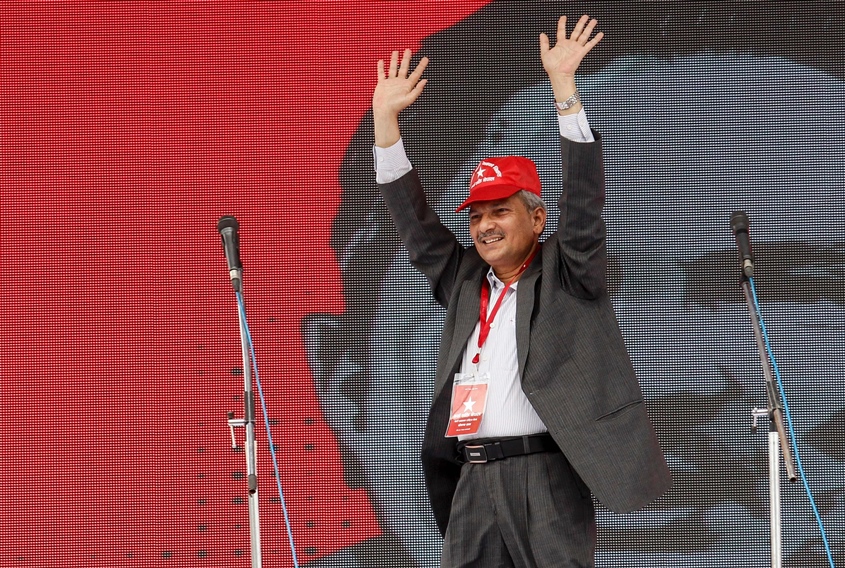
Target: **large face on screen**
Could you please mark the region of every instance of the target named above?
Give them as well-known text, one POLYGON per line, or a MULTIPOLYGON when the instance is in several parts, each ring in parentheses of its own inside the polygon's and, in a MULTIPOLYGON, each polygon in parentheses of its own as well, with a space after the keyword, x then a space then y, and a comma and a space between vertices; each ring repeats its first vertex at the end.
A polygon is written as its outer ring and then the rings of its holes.
MULTIPOLYGON (((845 371, 845 175, 845 154, 837 137, 845 128, 845 119, 834 107, 845 98, 845 83, 783 60, 701 55, 666 62, 641 58, 627 58, 580 82, 592 126, 603 133, 608 181, 607 219, 610 251, 618 267, 614 305, 674 476, 674 490, 647 511, 625 516, 600 514, 600 558, 607 562, 637 557, 643 562, 699 561, 730 566, 739 557, 762 563, 768 555, 768 510, 765 423, 758 433, 751 433, 752 408, 766 405, 765 388, 747 311, 739 286, 739 270, 728 218, 733 210, 746 210, 751 220, 763 314, 783 378, 806 471, 834 550, 845 551, 845 427, 842 381, 845 371), (789 113, 768 103, 779 98, 784 84, 814 90, 814 104, 789 113)), ((410 269, 400 252, 380 285, 379 301, 366 346, 367 394, 357 405, 366 405, 366 421, 356 427, 340 416, 332 419, 339 436, 357 454, 384 521, 424 565, 435 565, 439 542, 427 508, 418 459, 443 312, 430 301, 424 280, 410 269)), ((524 154, 537 162, 549 208, 549 230, 556 229, 556 197, 560 181, 557 133, 549 86, 541 85, 523 90, 500 109, 474 153, 443 194, 437 208, 442 220, 469 244, 466 215, 451 212, 465 197, 468 178, 479 159, 489 155, 524 154)), ((784 488, 784 556, 792 566, 814 566, 821 556, 818 533, 799 484, 784 488)), ((341 381, 324 391, 324 409, 343 409, 341 381)))

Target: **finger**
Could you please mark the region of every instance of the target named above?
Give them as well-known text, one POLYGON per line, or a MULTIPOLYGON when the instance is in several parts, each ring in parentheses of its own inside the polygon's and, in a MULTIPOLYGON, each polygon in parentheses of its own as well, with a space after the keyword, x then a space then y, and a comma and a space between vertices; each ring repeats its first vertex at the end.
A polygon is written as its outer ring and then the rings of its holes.
POLYGON ((423 57, 420 61, 417 66, 408 78, 415 83, 420 80, 420 78, 428 64, 429 61, 427 57, 423 57))
POLYGON ((587 51, 591 50, 595 45, 599 43, 604 36, 604 32, 598 32, 595 37, 585 44, 585 49, 586 47, 587 51))
POLYGON ((597 19, 592 19, 586 27, 577 41, 583 45, 586 44, 592 34, 593 31, 597 24, 597 19))
POLYGON ((410 64, 412 53, 410 49, 406 49, 403 53, 397 76, 401 78, 406 78, 410 64))
POLYGON ((570 38, 570 39, 574 40, 578 40, 585 26, 589 20, 589 16, 585 14, 581 16, 574 29, 570 38))
POLYGON ((410 91, 409 95, 411 98, 411 102, 415 102, 419 97, 428 81, 427 79, 423 79, 416 84, 414 88, 410 91))
POLYGON ((398 51, 393 51, 391 56, 388 73, 387 77, 390 78, 395 77, 397 73, 398 61, 398 51))
POLYGON ((561 16, 558 21, 556 36, 556 41, 561 41, 566 39, 566 23, 567 19, 566 16, 561 16))
POLYGON ((377 62, 377 68, 378 80, 381 81, 385 78, 384 67, 384 60, 380 58, 377 62))
POLYGON ((541 56, 550 50, 550 46, 548 37, 545 33, 541 33, 539 38, 540 44, 540 48, 541 56))

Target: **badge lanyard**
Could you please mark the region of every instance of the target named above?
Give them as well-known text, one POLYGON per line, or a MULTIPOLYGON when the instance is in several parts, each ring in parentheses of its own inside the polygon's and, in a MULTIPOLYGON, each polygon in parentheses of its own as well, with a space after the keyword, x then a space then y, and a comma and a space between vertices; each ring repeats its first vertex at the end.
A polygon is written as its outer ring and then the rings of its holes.
MULTIPOLYGON (((450 418, 446 433, 446 437, 467 436, 477 434, 484 416, 486 405, 489 382, 489 373, 480 374, 476 373, 457 373, 453 381, 450 418)), ((489 306, 490 294, 489 282, 485 282, 481 290, 480 313, 480 327, 478 341, 478 352, 472 360, 473 364, 478 365, 480 358, 480 352, 488 336, 496 315, 509 288, 531 263, 539 247, 522 266, 519 271, 507 284, 494 305, 488 318, 487 310, 489 306)))
POLYGON ((488 317, 487 311, 489 306, 490 292, 491 294, 489 281, 485 280, 481 290, 480 301, 480 327, 478 339, 478 351, 472 359, 472 363, 477 365, 480 360, 480 353, 485 342, 489 334, 494 319, 500 307, 507 292, 511 286, 527 268, 531 263, 539 250, 539 245, 536 249, 521 267, 517 273, 506 285, 493 307, 488 317))

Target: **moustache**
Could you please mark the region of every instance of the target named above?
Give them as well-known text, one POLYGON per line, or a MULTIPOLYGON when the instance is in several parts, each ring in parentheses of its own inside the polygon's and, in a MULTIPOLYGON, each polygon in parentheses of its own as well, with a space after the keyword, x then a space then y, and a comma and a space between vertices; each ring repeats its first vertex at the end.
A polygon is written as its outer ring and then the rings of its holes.
POLYGON ((500 230, 491 230, 493 231, 483 232, 478 234, 476 238, 479 240, 484 239, 490 237, 496 236, 504 238, 504 233, 500 230))

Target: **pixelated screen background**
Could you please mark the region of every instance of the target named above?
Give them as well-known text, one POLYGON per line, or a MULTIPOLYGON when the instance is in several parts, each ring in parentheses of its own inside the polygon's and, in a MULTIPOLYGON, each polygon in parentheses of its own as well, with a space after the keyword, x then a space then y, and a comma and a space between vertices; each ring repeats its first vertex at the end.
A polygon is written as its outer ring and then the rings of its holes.
MULTIPOLYGON (((554 32, 558 15, 595 14, 607 36, 583 64, 579 80, 590 124, 602 134, 608 183, 607 220, 614 304, 676 482, 671 492, 644 511, 623 517, 600 509, 598 566, 768 566, 767 419, 752 433, 752 408, 766 406, 763 376, 742 291, 729 213, 747 210, 757 262, 756 286, 792 413, 800 457, 838 564, 845 561, 845 388, 845 164, 843 18, 836 2, 460 2, 348 2, 212 3, 4 3, 2 7, 2 191, 4 272, 0 452, 0 566, 248 566, 251 559, 242 429, 233 450, 225 413, 242 416, 244 383, 237 307, 215 223, 224 214, 238 217, 244 296, 299 564, 314 566, 436 566, 440 543, 424 505, 416 454, 431 390, 441 309, 432 303, 421 277, 411 270, 375 192, 368 110, 377 60, 406 47, 431 59, 424 96, 401 117, 406 148, 443 220, 465 241, 464 217, 452 214, 474 164, 487 153, 523 153, 538 161, 548 203, 556 201, 556 122, 539 60, 537 35, 554 32)), ((822 540, 803 485, 782 483, 784 565, 796 567, 828 566, 822 540)), ((259 408, 257 431, 263 565, 294 566, 259 408)))

